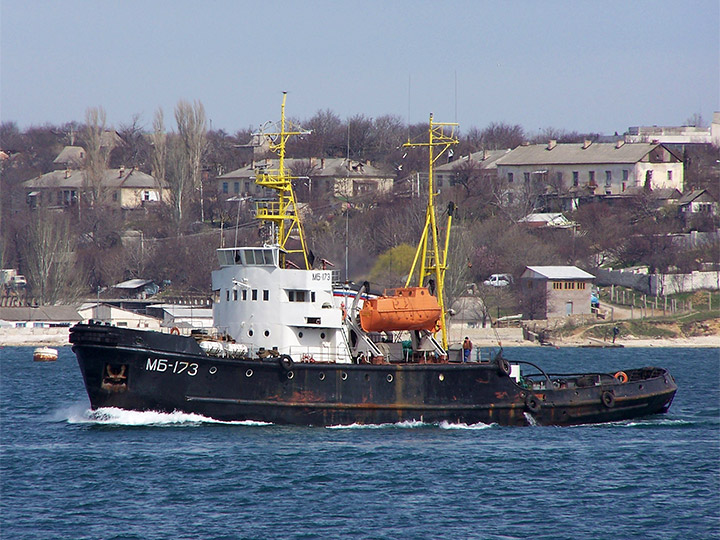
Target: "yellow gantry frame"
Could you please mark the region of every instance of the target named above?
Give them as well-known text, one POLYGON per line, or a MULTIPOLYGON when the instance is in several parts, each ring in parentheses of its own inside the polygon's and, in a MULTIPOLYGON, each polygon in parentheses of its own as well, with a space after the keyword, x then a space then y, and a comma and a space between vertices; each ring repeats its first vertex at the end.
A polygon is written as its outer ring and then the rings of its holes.
POLYGON ((436 283, 436 294, 441 311, 440 321, 443 347, 448 349, 448 340, 445 313, 444 296, 444 284, 452 218, 452 212, 449 212, 445 235, 444 248, 439 247, 439 232, 436 219, 434 204, 435 193, 434 180, 434 164, 451 146, 459 143, 455 133, 458 123, 435 123, 431 112, 429 122, 429 141, 425 143, 415 143, 407 142, 403 147, 428 147, 429 153, 429 170, 428 201, 425 224, 405 287, 409 287, 419 263, 418 284, 423 287, 426 278, 434 276, 436 283), (436 155, 435 151, 436 147, 440 148, 436 155), (448 128, 450 133, 445 133, 448 128))
POLYGON ((303 258, 306 269, 311 269, 308 258, 304 235, 298 213, 297 205, 291 181, 298 178, 285 174, 285 150, 287 141, 291 136, 308 135, 309 131, 286 131, 285 106, 287 92, 283 92, 281 111, 280 133, 260 133, 275 141, 270 143, 270 149, 278 154, 279 158, 278 170, 266 170, 258 173, 256 177, 256 185, 276 190, 278 199, 276 202, 262 203, 256 203, 256 218, 273 223, 277 229, 277 242, 281 249, 280 260, 281 267, 284 267, 286 254, 301 253, 303 258), (293 231, 297 231, 302 248, 292 250, 288 249, 286 245, 293 231))

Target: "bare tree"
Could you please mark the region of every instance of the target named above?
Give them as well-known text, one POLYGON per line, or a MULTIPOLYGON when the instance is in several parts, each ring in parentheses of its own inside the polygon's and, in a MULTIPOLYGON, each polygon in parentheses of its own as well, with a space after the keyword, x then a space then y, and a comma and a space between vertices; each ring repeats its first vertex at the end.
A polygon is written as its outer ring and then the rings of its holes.
POLYGON ((85 151, 84 177, 85 189, 90 195, 90 205, 95 206, 101 203, 104 196, 104 192, 102 184, 108 167, 109 147, 103 144, 103 135, 105 131, 106 114, 102 107, 90 108, 86 111, 86 123, 84 135, 85 151))
POLYGON ((167 135, 165 132, 163 108, 158 108, 153 119, 153 131, 151 138, 153 150, 151 160, 151 167, 152 175, 155 179, 157 183, 159 191, 159 200, 164 203, 163 191, 163 187, 166 177, 167 151, 167 135))
POLYGON ((200 200, 200 219, 204 222, 204 205, 203 188, 201 176, 201 169, 203 156, 206 150, 207 142, 207 133, 205 109, 200 101, 195 101, 193 105, 181 99, 175 107, 175 117, 185 159, 187 163, 187 172, 193 190, 199 190, 200 200))
POLYGON ((190 184, 189 163, 184 159, 185 155, 182 141, 176 136, 168 138, 167 153, 167 160, 166 179, 170 185, 174 220, 177 228, 181 229, 185 216, 186 198, 187 192, 190 188, 190 184))
POLYGON ((491 123, 488 127, 483 130, 480 142, 483 148, 490 150, 504 149, 509 148, 515 148, 524 142, 526 137, 522 126, 518 125, 512 125, 501 123, 491 123))
POLYGON ((52 304, 59 300, 67 286, 75 276, 74 268, 69 262, 69 257, 73 247, 69 224, 69 218, 66 214, 54 213, 43 209, 39 209, 31 215, 28 225, 21 233, 19 245, 22 261, 22 266, 27 276, 34 295, 38 296, 41 304, 52 304))

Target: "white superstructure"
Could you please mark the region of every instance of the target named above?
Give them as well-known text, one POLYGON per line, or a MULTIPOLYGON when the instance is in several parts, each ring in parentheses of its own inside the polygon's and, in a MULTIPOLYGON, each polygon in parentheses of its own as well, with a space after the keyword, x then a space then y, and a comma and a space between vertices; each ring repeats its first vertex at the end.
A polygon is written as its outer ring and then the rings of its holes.
POLYGON ((215 327, 255 352, 265 349, 271 354, 287 354, 296 360, 351 362, 346 329, 342 321, 345 313, 342 306, 336 306, 333 299, 332 272, 327 270, 306 270, 280 267, 280 247, 276 246, 228 248, 217 250, 220 269, 212 272, 212 287, 216 297, 213 309, 215 327))

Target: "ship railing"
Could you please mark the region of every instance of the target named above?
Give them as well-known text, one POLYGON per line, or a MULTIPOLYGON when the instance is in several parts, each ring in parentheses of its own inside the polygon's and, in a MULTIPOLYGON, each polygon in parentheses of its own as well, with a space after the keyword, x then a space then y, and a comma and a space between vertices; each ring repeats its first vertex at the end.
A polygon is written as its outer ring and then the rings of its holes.
POLYGON ((292 359, 297 362, 310 362, 337 363, 350 362, 350 358, 345 348, 341 347, 324 348, 320 350, 316 348, 302 347, 291 347, 289 353, 292 359))

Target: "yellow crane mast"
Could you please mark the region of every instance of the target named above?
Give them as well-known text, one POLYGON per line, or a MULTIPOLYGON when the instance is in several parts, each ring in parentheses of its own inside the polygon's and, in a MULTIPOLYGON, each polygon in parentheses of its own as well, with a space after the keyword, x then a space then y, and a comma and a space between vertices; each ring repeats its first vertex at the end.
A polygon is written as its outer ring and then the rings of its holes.
POLYGON ((287 92, 283 92, 281 111, 280 128, 279 132, 274 133, 262 132, 258 135, 264 136, 269 142, 270 150, 277 153, 279 160, 278 169, 258 169, 256 176, 256 184, 277 191, 277 201, 256 201, 256 218, 273 223, 276 233, 276 240, 281 249, 281 265, 285 267, 285 255, 295 253, 301 253, 306 269, 311 269, 302 228, 292 184, 292 180, 300 178, 288 175, 285 170, 285 159, 286 143, 290 137, 308 135, 310 131, 298 130, 286 131, 285 107, 287 92), (290 249, 286 245, 294 232, 300 241, 300 248, 290 249))
POLYGON ((440 247, 439 230, 436 218, 434 203, 435 195, 434 164, 450 147, 459 143, 456 135, 457 123, 435 123, 431 112, 429 122, 429 138, 427 143, 405 143, 403 147, 428 147, 429 159, 428 200, 424 229, 419 242, 408 278, 405 286, 409 287, 419 263, 418 286, 424 286, 426 278, 435 280, 435 294, 441 309, 440 328, 442 335, 442 345, 447 350, 448 342, 444 300, 444 281, 447 268, 447 259, 453 211, 449 211, 445 232, 444 247, 440 247))

